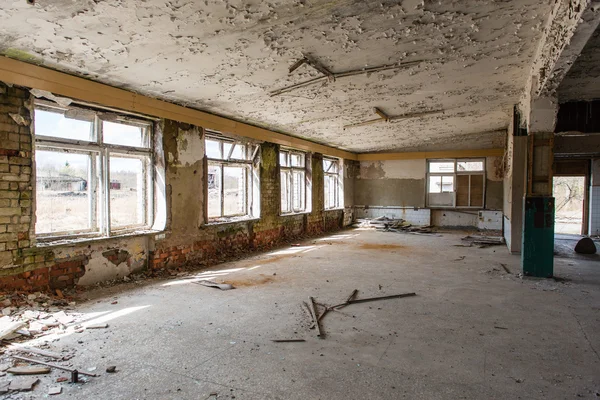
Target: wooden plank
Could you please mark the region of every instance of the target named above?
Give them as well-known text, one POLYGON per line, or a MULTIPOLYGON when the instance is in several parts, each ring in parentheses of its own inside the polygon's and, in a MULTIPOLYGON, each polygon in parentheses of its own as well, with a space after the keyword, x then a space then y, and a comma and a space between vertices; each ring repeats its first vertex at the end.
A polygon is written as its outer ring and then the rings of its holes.
POLYGON ((358 159, 356 154, 274 131, 206 112, 185 107, 132 92, 46 68, 5 57, 0 57, 0 79, 5 82, 21 86, 48 91, 58 95, 96 104, 151 116, 170 119, 199 126, 204 128, 270 142, 281 145, 294 147, 300 150, 316 152, 331 156, 354 160, 358 159))
POLYGON ((358 161, 400 160, 419 159, 450 158, 488 157, 500 157, 504 155, 504 149, 500 148, 496 148, 494 149, 466 150, 443 151, 429 152, 409 152, 387 153, 358 153, 358 161))

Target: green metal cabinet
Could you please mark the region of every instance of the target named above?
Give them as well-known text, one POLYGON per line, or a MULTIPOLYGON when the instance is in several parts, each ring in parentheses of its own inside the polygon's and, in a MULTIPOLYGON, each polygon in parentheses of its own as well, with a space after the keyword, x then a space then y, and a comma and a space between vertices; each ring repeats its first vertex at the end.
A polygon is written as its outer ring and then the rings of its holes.
POLYGON ((554 217, 555 203, 553 197, 541 196, 526 196, 524 199, 523 240, 521 253, 522 261, 523 274, 527 276, 542 277, 553 277, 554 241, 554 217))

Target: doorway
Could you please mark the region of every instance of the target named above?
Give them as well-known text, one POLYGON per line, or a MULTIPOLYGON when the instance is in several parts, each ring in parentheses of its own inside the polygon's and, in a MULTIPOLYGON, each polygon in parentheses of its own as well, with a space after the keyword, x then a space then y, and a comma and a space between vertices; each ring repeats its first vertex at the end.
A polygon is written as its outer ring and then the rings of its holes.
POLYGON ((583 234, 584 229, 585 197, 586 180, 585 176, 555 176, 553 179, 553 195, 555 199, 555 233, 562 234, 574 234, 579 235, 583 234))

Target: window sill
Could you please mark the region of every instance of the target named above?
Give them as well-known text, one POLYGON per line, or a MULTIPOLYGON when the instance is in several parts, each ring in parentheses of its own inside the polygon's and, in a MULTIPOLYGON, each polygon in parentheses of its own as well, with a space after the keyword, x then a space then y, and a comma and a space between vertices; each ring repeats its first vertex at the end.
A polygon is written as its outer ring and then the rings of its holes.
POLYGON ((74 237, 76 236, 68 237, 52 237, 38 238, 34 247, 42 248, 43 247, 49 247, 71 245, 93 242, 99 242, 117 239, 136 237, 143 236, 147 236, 164 232, 163 231, 148 229, 142 230, 130 231, 121 233, 110 236, 96 236, 74 237))
POLYGON ((324 212, 337 211, 341 211, 345 210, 345 207, 339 207, 337 208, 325 209, 324 212))
POLYGON ((261 219, 258 217, 233 217, 228 220, 220 221, 210 221, 209 219, 209 222, 201 226, 202 227, 220 226, 223 225, 240 223, 249 222, 259 221, 261 219))
POLYGON ((304 211, 302 212, 289 213, 283 214, 278 215, 281 217, 297 216, 300 215, 304 215, 311 214, 311 211, 304 211))

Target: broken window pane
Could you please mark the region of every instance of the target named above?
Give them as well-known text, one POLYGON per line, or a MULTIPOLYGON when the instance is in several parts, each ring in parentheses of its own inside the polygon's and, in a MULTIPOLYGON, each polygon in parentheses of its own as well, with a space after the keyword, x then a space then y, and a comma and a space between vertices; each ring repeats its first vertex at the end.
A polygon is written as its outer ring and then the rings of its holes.
POLYGON ((454 171, 454 162, 452 161, 445 162, 429 162, 429 172, 434 173, 453 173, 454 171))
POLYGON ((143 224, 145 221, 145 181, 144 163, 142 159, 121 157, 111 155, 109 158, 109 170, 110 216, 111 228, 116 228, 143 224))
POLYGON ((91 226, 91 197, 90 193, 91 159, 90 154, 78 154, 56 151, 38 150, 35 155, 36 159, 36 222, 35 229, 36 233, 61 233, 89 230, 91 226))
POLYGON ((207 139, 205 142, 206 148, 206 156, 209 158, 218 159, 222 159, 223 157, 221 151, 221 144, 219 141, 207 139))
POLYGON ((148 147, 148 141, 145 135, 145 129, 139 126, 113 122, 102 121, 102 134, 104 143, 135 147, 148 147))
POLYGON ((246 196, 246 168, 242 167, 230 167, 226 166, 223 168, 224 172, 224 216, 232 216, 245 214, 246 196))
POLYGON ((221 174, 221 166, 209 165, 208 168, 208 217, 221 217, 221 181, 222 183, 221 174))
POLYGON ((85 117, 77 118, 67 118, 63 113, 44 110, 36 108, 34 112, 34 127, 36 136, 48 136, 67 139, 89 141, 93 141, 93 115, 89 118, 88 113, 84 113, 85 117))
POLYGON ((484 165, 483 161, 479 160, 481 161, 458 161, 457 164, 457 172, 466 171, 472 172, 476 172, 483 171, 484 169, 484 165))

